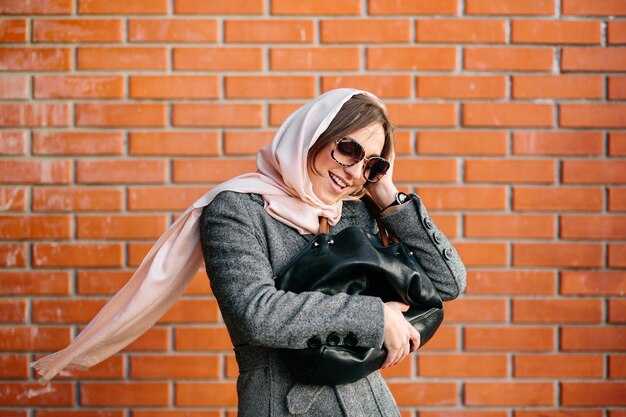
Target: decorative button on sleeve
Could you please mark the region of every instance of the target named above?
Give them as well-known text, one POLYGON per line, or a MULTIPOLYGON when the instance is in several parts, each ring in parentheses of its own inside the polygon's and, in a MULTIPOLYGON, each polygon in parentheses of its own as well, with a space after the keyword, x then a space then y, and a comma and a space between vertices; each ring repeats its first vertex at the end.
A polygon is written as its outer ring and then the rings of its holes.
POLYGON ((314 349, 320 347, 321 345, 321 340, 318 336, 314 336, 310 338, 309 338, 307 342, 307 346, 314 349))

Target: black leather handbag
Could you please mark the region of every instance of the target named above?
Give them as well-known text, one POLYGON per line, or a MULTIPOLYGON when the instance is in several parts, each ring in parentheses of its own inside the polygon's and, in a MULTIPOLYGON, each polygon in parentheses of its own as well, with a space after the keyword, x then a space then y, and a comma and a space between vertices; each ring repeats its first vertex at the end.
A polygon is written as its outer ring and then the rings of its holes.
MULTIPOLYGON (((275 284, 278 289, 298 293, 308 291, 319 291, 330 295, 340 293, 378 296, 384 301, 402 301, 411 307, 404 315, 420 334, 420 346, 424 345, 434 334, 443 320, 443 307, 442 302, 431 281, 408 246, 394 238, 395 243, 390 244, 385 230, 376 210, 366 201, 371 210, 376 214, 380 236, 373 235, 357 227, 349 227, 334 235, 328 234, 328 222, 322 218, 320 232, 278 273, 275 284)), ((326 341, 314 340, 306 349, 279 349, 279 354, 298 382, 314 385, 336 385, 354 382, 381 368, 387 354, 386 348, 369 348, 356 346, 358 340, 352 335, 345 336, 343 342, 339 335, 331 334, 326 341)))

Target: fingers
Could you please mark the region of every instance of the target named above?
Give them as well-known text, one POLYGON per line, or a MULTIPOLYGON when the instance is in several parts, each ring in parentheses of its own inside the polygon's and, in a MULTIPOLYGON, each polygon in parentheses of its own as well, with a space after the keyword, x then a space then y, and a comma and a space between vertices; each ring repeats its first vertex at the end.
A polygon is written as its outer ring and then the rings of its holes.
POLYGON ((408 310, 409 306, 400 302, 388 302, 384 304, 385 323, 384 340, 384 345, 388 352, 388 354, 382 366, 384 368, 395 365, 405 358, 410 353, 416 350, 420 344, 420 334, 405 318, 401 312, 408 310))
POLYGON ((384 303, 388 306, 402 312, 407 312, 410 307, 409 305, 401 302, 395 301, 391 301, 384 303))

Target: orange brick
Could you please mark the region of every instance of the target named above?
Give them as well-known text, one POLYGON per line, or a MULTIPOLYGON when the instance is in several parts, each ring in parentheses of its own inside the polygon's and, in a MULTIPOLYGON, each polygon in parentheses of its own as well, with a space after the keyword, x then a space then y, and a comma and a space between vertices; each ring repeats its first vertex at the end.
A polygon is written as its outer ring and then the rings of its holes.
POLYGON ((518 103, 463 103, 462 120, 463 125, 468 127, 479 126, 535 127, 552 127, 554 124, 554 112, 552 104, 518 103))
POLYGON ((609 378, 624 378, 626 375, 626 355, 609 355, 609 378))
POLYGON ((556 278, 554 273, 549 271, 531 271, 509 270, 505 271, 489 270, 470 270, 467 277, 468 281, 466 292, 468 294, 511 295, 550 295, 555 294, 555 286, 556 278))
POLYGON ((28 359, 28 355, 6 354, 0 354, 0 376, 3 378, 27 379, 29 375, 28 359))
POLYGON ((169 350, 171 342, 171 337, 169 328, 153 327, 121 351, 123 352, 140 351, 149 351, 152 353, 155 351, 162 351, 164 352, 169 350))
POLYGON ((122 42, 124 37, 123 26, 123 22, 118 19, 104 19, 100 20, 90 19, 37 19, 33 21, 33 41, 38 42, 122 42))
POLYGON ((33 153, 43 155, 87 155, 100 154, 119 155, 123 153, 124 149, 124 136, 122 132, 102 132, 74 131, 52 132, 42 131, 33 133, 33 153))
POLYGON ((489 187, 467 186, 459 187, 451 186, 449 187, 417 187, 416 191, 422 198, 429 209, 433 210, 497 210, 506 208, 506 193, 504 187, 489 187))
POLYGON ((550 211, 599 211, 603 209, 604 192, 601 188, 575 187, 513 187, 513 210, 550 211))
POLYGON ((503 98, 506 94, 506 78, 503 76, 472 76, 456 75, 454 76, 419 76, 416 78, 417 92, 417 97, 430 98, 503 98))
POLYGON ((35 98, 121 98, 124 94, 124 82, 123 77, 119 76, 34 76, 34 94, 35 98))
POLYGON ((214 19, 129 19, 128 24, 128 40, 131 42, 218 42, 218 22, 214 19))
POLYGON ((62 160, 39 160, 31 159, 29 160, 0 160, 0 182, 7 184, 16 183, 49 184, 66 184, 70 182, 70 175, 71 168, 70 161, 62 160))
POLYGON ((584 0, 563 0, 562 9, 563 14, 568 15, 591 16, 600 16, 605 15, 618 16, 622 16, 626 15, 626 11, 623 2, 619 0, 602 0, 591 3, 584 0))
POLYGON ((26 99, 30 97, 30 78, 25 76, 3 76, 0 80, 0 98, 5 99, 26 99))
POLYGON ((230 352, 233 348, 226 329, 222 327, 191 327, 177 326, 175 330, 175 349, 182 351, 226 350, 230 352))
POLYGON ((26 216, 17 216, 0 216, 0 239, 8 239, 13 240, 26 239, 30 240, 39 239, 69 239, 71 236, 71 220, 69 216, 59 215, 54 216, 50 215, 42 216, 38 215, 26 216))
POLYGON ((488 0, 466 0, 465 12, 470 15, 474 15, 478 14, 483 15, 553 15, 555 12, 555 4, 554 0, 532 0, 521 2, 514 0, 500 0, 496 2, 488 0))
POLYGON ((312 43, 314 35, 314 22, 310 20, 226 20, 224 23, 224 41, 230 43, 312 43))
POLYGON ((315 78, 312 76, 290 76, 271 75, 267 76, 225 76, 225 94, 227 98, 311 98, 315 96, 315 78))
POLYGON ((626 77, 608 77, 608 99, 615 100, 626 99, 626 77))
POLYGON ((35 47, 25 48, 5 47, 0 50, 0 64, 5 71, 67 71, 71 69, 71 59, 70 48, 45 48, 35 47))
POLYGON ((271 48, 269 57, 270 63, 270 69, 274 70, 307 71, 335 71, 358 70, 361 65, 361 60, 359 48, 329 47, 319 48, 318 46, 313 48, 271 48))
POLYGON ((256 171, 256 161, 252 159, 188 159, 182 160, 173 160, 173 180, 175 183, 188 182, 222 182, 242 174, 256 171))
POLYGON ((169 404, 169 384, 162 382, 155 383, 135 382, 82 382, 80 385, 80 392, 81 404, 87 406, 164 406, 169 404))
POLYGON ((126 46, 122 47, 77 47, 77 69, 82 70, 165 70, 167 67, 167 48, 163 47, 133 47, 126 46))
POLYGON ((270 103, 269 110, 269 121, 271 126, 278 126, 282 124, 291 114, 299 108, 303 106, 306 103, 296 103, 289 102, 285 103, 270 103))
POLYGON ((260 127, 263 123, 263 108, 261 104, 250 103, 234 104, 215 103, 207 104, 195 104, 179 103, 173 105, 172 111, 173 117, 173 126, 185 126, 194 127, 198 126, 215 127, 260 127))
POLYGON ((220 365, 218 356, 214 355, 181 355, 166 357, 159 355, 146 355, 136 356, 132 355, 130 361, 130 377, 134 379, 151 379, 174 378, 194 379, 201 378, 218 378, 220 365))
POLYGON ((403 98, 407 98, 411 96, 411 75, 339 75, 337 76, 321 76, 322 86, 322 92, 326 92, 333 89, 340 88, 355 88, 368 91, 382 98, 398 97, 403 98))
POLYGON ((566 47, 562 48, 561 65, 562 71, 593 71, 618 72, 626 70, 626 52, 623 48, 579 47, 566 47))
POLYGON ((7 323, 26 323, 26 300, 14 300, 0 299, 0 320, 7 323))
POLYGON ((626 272, 618 271, 562 271, 560 282, 560 293, 566 295, 603 295, 607 296, 614 295, 622 295, 626 294, 626 272))
POLYGON ((21 43, 27 41, 27 27, 25 19, 3 19, 0 23, 0 43, 21 43))
POLYGON ((618 215, 608 216, 586 215, 566 215, 560 217, 560 234, 562 239, 597 239, 599 240, 626 239, 626 217, 618 215))
POLYGON ((613 323, 626 323, 626 304, 625 300, 621 299, 609 299, 608 314, 608 322, 613 323))
POLYGON ((512 20, 511 39, 513 43, 561 44, 600 44, 602 39, 601 28, 601 23, 598 21, 585 21, 533 20, 512 20))
POLYGON ((502 298, 471 298, 465 297, 456 300, 446 305, 445 318, 447 323, 501 323, 507 321, 507 310, 508 302, 502 298))
POLYGON ((133 155, 218 155, 220 146, 220 140, 218 132, 190 132, 186 131, 176 132, 146 132, 131 132, 129 135, 129 152, 133 155))
POLYGON ((505 26, 506 22, 504 20, 484 19, 442 19, 416 20, 416 42, 470 43, 503 43, 506 41, 505 26))
POLYGON ((384 0, 370 0, 368 3, 368 13, 371 15, 409 15, 414 14, 421 15, 434 14, 432 15, 456 14, 458 9, 458 0, 441 0, 434 2, 417 2, 409 0, 402 0, 391 2, 384 0))
POLYGON ((113 267, 122 265, 122 260, 123 256, 121 244, 115 243, 98 244, 94 243, 37 243, 33 245, 33 266, 38 267, 87 267, 98 266, 103 267, 108 266, 113 267))
POLYGON ((413 159, 397 158, 394 162, 394 180, 402 182, 452 182, 456 180, 457 176, 457 164, 455 159, 425 159, 421 160, 413 159))
MULTIPOLYGON (((147 410, 133 410, 133 417, 221 417, 223 416, 222 412, 217 410, 213 411, 197 410, 199 411, 191 410, 172 410, 166 409, 166 411, 160 411, 152 409, 147 410)), ((237 417, 236 412, 228 412, 224 415, 227 417, 237 417)), ((64 417, 63 415, 58 417, 64 417)))
POLYGON ((457 108, 455 104, 451 103, 389 103, 387 106, 391 120, 396 126, 409 127, 424 127, 428 126, 439 127, 449 127, 456 126, 457 116, 457 108))
POLYGON ((173 50, 173 66, 175 70, 199 70, 222 71, 232 70, 235 71, 241 71, 262 70, 264 61, 262 48, 246 48, 248 47, 234 48, 223 47, 217 48, 189 47, 175 47, 173 50))
POLYGON ((55 407, 64 406, 72 406, 74 403, 74 390, 75 388, 73 383, 56 383, 54 389, 42 389, 40 384, 36 382, 3 382, 3 389, 0 393, 0 405, 5 406, 38 406, 42 407, 49 406, 55 407), (27 395, 24 393, 31 393, 32 391, 38 395, 27 395))
POLYGON ((95 295, 106 294, 114 294, 126 284, 134 272, 135 271, 103 270, 88 270, 90 269, 78 271, 76 283, 77 294, 95 295))
POLYGON ((174 6, 174 10, 176 14, 208 14, 225 15, 229 14, 246 15, 254 15, 263 14, 265 11, 263 0, 232 0, 227 2, 219 1, 205 1, 199 2, 196 0, 176 0, 174 6))
POLYGON ((26 210, 26 187, 0 187, 0 207, 3 211, 7 212, 14 211, 22 211, 26 210))
POLYGON ((555 218, 551 215, 531 215, 509 214, 469 214, 464 216, 465 237, 474 238, 532 238, 543 239, 555 237, 555 218))
POLYGON ((620 244, 608 244, 608 267, 626 267, 626 245, 620 244))
MULTIPOLYGON (((116 355, 89 369, 84 371, 76 370, 66 370, 61 374, 54 378, 65 379, 76 379, 80 378, 85 379, 123 379, 125 376, 124 362, 122 356, 116 355)), ((82 416, 79 409, 75 413, 59 416, 57 417, 91 417, 91 415, 82 416)), ((107 414, 106 417, 112 417, 107 414)), ((101 416, 93 416, 97 417, 101 416)))
POLYGON ((517 327, 475 327, 473 326, 464 328, 464 351, 502 351, 506 352, 511 351, 552 351, 555 346, 554 340, 555 340, 553 328, 547 327, 515 326, 517 327))
POLYGON ((626 119, 623 117, 626 112, 626 105, 622 104, 560 104, 559 125, 567 127, 616 127, 614 128, 626 127, 626 119))
POLYGON ((513 132, 512 137, 513 142, 512 146, 513 154, 528 155, 600 155, 604 153, 603 136, 602 132, 592 131, 562 131, 517 131, 513 132))
POLYGON ((176 383, 175 396, 175 404, 179 406, 211 406, 215 407, 219 406, 224 407, 237 405, 237 394, 235 382, 227 383, 192 383, 180 382, 176 383))
POLYGON ((13 327, 3 326, 0 330, 0 348, 4 351, 54 351, 66 347, 70 341, 70 329, 67 327, 36 327, 32 326, 26 327, 13 327))
POLYGON ((275 131, 255 131, 251 132, 247 131, 226 131, 224 134, 224 153, 227 155, 255 155, 261 148, 270 144, 275 135, 275 131))
POLYGON ((52 299, 36 299, 32 301, 32 321, 38 323, 85 323, 90 321, 100 310, 105 304, 107 300, 74 300, 52 299))
POLYGON ((17 296, 18 295, 65 295, 69 294, 70 286, 70 277, 69 272, 63 271, 0 271, 0 294, 17 296))
POLYGON ((176 323, 214 323, 218 321, 219 313, 219 309, 217 303, 214 299, 199 299, 186 299, 178 300, 174 305, 158 322, 159 323, 167 324, 176 323))
POLYGON ((570 160, 563 161, 562 174, 562 179, 563 183, 573 183, 592 184, 596 183, 611 184, 623 183, 626 182, 626 161, 620 160, 570 160))
POLYGON ((603 308, 602 301, 598 299, 514 299, 512 306, 512 323, 599 323, 602 319, 603 308))
POLYGON ((320 40, 324 43, 374 43, 397 42, 410 42, 411 22, 407 19, 351 19, 347 20, 339 19, 337 20, 322 20, 320 23, 320 40))
POLYGON ((166 216, 160 215, 133 215, 129 216, 121 215, 106 216, 94 215, 87 216, 78 216, 76 226, 77 239, 142 239, 157 238, 165 231, 167 224, 167 220, 166 216))
POLYGON ((49 187, 37 187, 33 189, 32 208, 35 211, 116 211, 122 210, 123 206, 123 199, 122 190, 114 188, 105 188, 92 186, 86 187, 74 187, 69 188, 49 187))
POLYGON ((514 376, 520 378, 602 378, 603 374, 603 366, 604 358, 600 355, 570 354, 566 355, 560 354, 516 354, 514 357, 514 376))
POLYGON ((621 156, 626 155, 626 133, 618 132, 610 132, 609 135, 609 152, 608 150, 610 156, 621 156))
MULTIPOLYGON (((443 410, 423 411, 420 410, 419 415, 421 417, 508 417, 508 411, 494 410, 467 410, 445 409, 441 409, 443 410)), ((409 415, 408 417, 413 417, 409 415)))
MULTIPOLYGON (((23 155, 26 153, 27 133, 24 131, 0 131, 0 155, 23 155)), ((4 207, 3 206, 0 202, 0 207, 4 207)))
POLYGON ((167 0, 136 1, 116 0, 78 0, 78 10, 79 14, 164 14, 168 12, 168 4, 167 0))
POLYGON ((417 137, 416 148, 418 154, 474 155, 504 155, 507 151, 507 138, 505 132, 479 131, 425 131, 419 131, 417 137))
POLYGON ((288 0, 275 0, 271 2, 271 7, 270 11, 271 15, 331 15, 335 16, 352 15, 361 15, 361 2, 358 0, 346 0, 341 2, 337 2, 332 0, 303 0, 296 2, 288 0))
POLYGON ((167 173, 167 166, 164 160, 156 160, 141 159, 137 160, 82 160, 76 161, 76 183, 161 183, 166 181, 167 173))
POLYGON ((148 103, 144 104, 130 103, 78 103, 75 105, 76 117, 76 126, 83 126, 106 127, 161 127, 167 125, 167 109, 165 104, 157 103, 148 103))
POLYGON ((626 43, 626 22, 622 21, 609 21, 608 24, 608 44, 622 44, 626 43))
POLYGON ((0 126, 4 126, 13 127, 18 126, 31 127, 70 126, 70 109, 68 105, 64 103, 29 103, 27 104, 0 104, 0 126))
POLYGON ((129 76, 129 97, 140 99, 176 99, 207 98, 205 99, 218 98, 220 95, 219 77, 215 76, 193 75, 171 76, 167 76, 146 75, 144 76, 129 76))
POLYGON ((155 210, 159 211, 168 210, 184 210, 210 189, 206 187, 129 187, 127 195, 128 210, 137 210, 142 211, 155 210))
POLYGON ((597 99, 602 98, 604 94, 603 77, 598 76, 572 75, 557 75, 539 76, 531 75, 521 76, 512 76, 512 94, 514 98, 558 98, 562 99, 579 98, 597 99))
POLYGON ((467 406, 537 406, 542 405, 546 406, 555 405, 554 400, 555 384, 548 382, 468 382, 465 386, 464 399, 467 406))
POLYGON ((626 189, 620 188, 609 188, 608 193, 608 207, 609 211, 626 211, 626 189))
POLYGON ((566 243, 513 243, 513 266, 577 267, 599 267, 603 265, 603 250, 602 245, 598 244, 566 243))
POLYGON ((512 159, 467 159, 465 163, 465 182, 487 182, 492 183, 496 182, 517 183, 553 183, 556 179, 556 161, 552 160, 512 159))
POLYGON ((553 65, 554 49, 545 47, 466 47, 464 53, 464 58, 463 67, 465 70, 486 71, 552 71, 553 65))
POLYGON ((622 382, 565 382, 561 384, 561 401, 564 406, 600 406, 604 407, 611 406, 622 406, 626 405, 626 383, 622 382))
POLYGON ((367 70, 454 70, 456 66, 456 52, 454 48, 449 47, 379 47, 371 48, 366 48, 367 70))
POLYGON ((0 266, 7 267, 22 267, 26 266, 26 257, 27 251, 26 244, 18 243, 0 243, 0 266))
POLYGON ((454 326, 445 326, 440 327, 437 332, 425 347, 421 350, 422 352, 429 351, 427 352, 444 350, 447 351, 454 350, 458 350, 459 347, 458 328, 454 326))
POLYGON ((457 242, 455 247, 466 266, 503 266, 509 263, 508 246, 502 243, 479 243, 457 242))
POLYGON ((453 377, 460 378, 493 377, 506 377, 508 373, 508 361, 506 355, 460 354, 420 354, 418 357, 418 375, 421 377, 453 377))
POLYGON ((130 267, 138 267, 141 263, 152 247, 153 243, 136 243, 129 242, 127 245, 127 265, 130 267))
POLYGON ((5 14, 72 14, 74 11, 72 0, 32 0, 25 2, 16 2, 12 0, 0 0, 0 13, 5 14))
POLYGON ((389 384, 389 388, 398 406, 402 407, 411 406, 434 405, 456 405, 458 396, 457 387, 456 383, 426 382, 395 382, 389 384))

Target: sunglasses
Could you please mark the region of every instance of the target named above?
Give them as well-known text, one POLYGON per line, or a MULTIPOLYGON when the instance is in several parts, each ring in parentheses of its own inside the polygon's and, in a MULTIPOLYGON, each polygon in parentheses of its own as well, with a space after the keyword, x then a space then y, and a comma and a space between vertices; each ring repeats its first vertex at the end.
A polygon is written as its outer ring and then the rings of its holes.
POLYGON ((345 137, 336 141, 331 152, 332 158, 340 165, 346 167, 350 167, 358 163, 363 160, 365 160, 363 175, 366 181, 374 183, 380 180, 386 173, 390 167, 390 163, 382 157, 375 156, 368 158, 365 157, 365 151, 361 145, 355 140, 349 137, 345 137))

